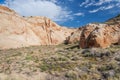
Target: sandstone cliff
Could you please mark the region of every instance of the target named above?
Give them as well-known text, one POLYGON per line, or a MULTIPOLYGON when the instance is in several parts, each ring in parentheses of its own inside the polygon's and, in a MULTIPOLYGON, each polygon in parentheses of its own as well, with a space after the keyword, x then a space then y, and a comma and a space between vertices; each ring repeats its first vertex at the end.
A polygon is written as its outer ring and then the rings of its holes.
POLYGON ((9 48, 14 48, 27 46, 32 45, 38 45, 40 44, 40 40, 39 39, 35 34, 30 28, 32 25, 25 21, 21 16, 17 15, 14 11, 9 9, 9 8, 1 6, 0 7, 0 49, 9 48))
POLYGON ((120 15, 119 15, 114 18, 110 19, 106 22, 104 24, 98 23, 92 23, 78 29, 72 29, 64 27, 62 27, 58 25, 54 22, 49 19, 50 18, 36 16, 26 17, 19 16, 17 13, 10 9, 6 7, 2 6, 0 6, 0 49, 16 48, 21 47, 31 46, 40 45, 57 45, 63 43, 65 40, 65 43, 69 44, 74 43, 79 43, 79 45, 81 48, 85 48, 100 47, 104 48, 108 47, 113 44, 120 44, 120 15))
POLYGON ((120 44, 120 23, 109 24, 105 24, 97 23, 98 24, 94 23, 90 23, 92 24, 89 24, 85 26, 80 28, 74 32, 73 33, 72 35, 68 37, 67 42, 67 43, 71 44, 69 43, 73 43, 77 42, 78 43, 80 48, 89 48, 98 47, 105 48, 109 47, 114 44, 115 45, 116 45, 120 44))
POLYGON ((45 17, 29 17, 24 19, 28 20, 27 21, 33 25, 31 28, 34 32, 39 38, 40 39, 42 40, 42 43, 40 44, 45 45, 56 45, 62 43, 63 43, 63 42, 66 38, 66 37, 70 35, 70 33, 74 31, 74 28, 73 30, 71 29, 65 28, 67 27, 62 27, 56 24, 56 23, 45 17))
POLYGON ((75 31, 71 33, 71 35, 66 38, 65 44, 75 44, 79 43, 81 34, 83 29, 83 27, 81 27, 75 30, 75 31))
POLYGON ((99 47, 106 48, 111 46, 109 45, 115 44, 115 45, 119 44, 120 36, 120 24, 110 25, 106 25, 108 24, 104 25, 100 26, 102 27, 98 26, 97 26, 93 32, 91 32, 91 33, 87 39, 87 43, 86 47, 99 47))
POLYGON ((72 30, 73 29, 67 29, 69 28, 62 27, 56 24, 56 23, 45 17, 26 17, 28 18, 20 16, 17 13, 10 9, 6 7, 2 6, 0 6, 0 49, 13 48, 29 46, 34 45, 56 45, 62 43, 63 43, 67 36, 71 34, 72 30))

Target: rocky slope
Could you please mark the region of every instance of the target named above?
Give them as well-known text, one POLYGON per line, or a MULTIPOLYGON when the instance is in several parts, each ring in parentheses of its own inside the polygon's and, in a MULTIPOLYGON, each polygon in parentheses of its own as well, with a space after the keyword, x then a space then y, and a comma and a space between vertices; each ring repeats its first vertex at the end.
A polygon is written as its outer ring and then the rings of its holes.
POLYGON ((73 29, 69 29, 65 27, 62 27, 58 25, 49 19, 45 17, 29 17, 24 19, 28 20, 27 21, 33 25, 35 25, 31 27, 31 28, 36 35, 41 39, 39 40, 43 40, 42 41, 41 45, 56 45, 62 43, 63 43, 63 42, 66 38, 71 33, 75 30, 73 29))
POLYGON ((99 26, 97 26, 93 32, 90 32, 92 33, 88 36, 87 40, 87 44, 86 47, 100 47, 104 48, 109 47, 113 44, 117 45, 118 43, 119 45, 120 37, 120 24, 111 25, 107 25, 106 24, 102 25, 101 27, 99 26))
POLYGON ((105 22, 107 24, 111 24, 112 25, 120 23, 120 14, 119 14, 115 17, 110 19, 105 22))
POLYGON ((0 6, 0 49, 13 48, 29 46, 34 45, 56 45, 62 43, 63 43, 67 36, 71 34, 72 30, 73 29, 67 29, 69 28, 62 27, 53 22, 49 19, 45 17, 27 17, 27 18, 19 16, 17 13, 10 9, 6 7, 2 6, 0 6))
POLYGON ((80 48, 89 48, 98 47, 105 48, 109 47, 114 44, 118 44, 116 45, 120 44, 120 20, 119 22, 120 17, 118 16, 117 16, 114 18, 109 20, 103 24, 99 23, 91 23, 87 25, 80 28, 76 31, 68 38, 67 43, 74 43, 76 40, 78 43, 80 48))
POLYGON ((83 28, 82 27, 75 30, 75 31, 71 33, 71 35, 66 38, 65 44, 74 44, 79 42, 80 38, 83 28))
POLYGON ((10 10, 10 9, 6 7, 0 6, 0 49, 9 48, 14 48, 27 46, 32 45, 38 45, 40 44, 40 40, 39 39, 31 29, 30 27, 33 26, 27 22, 22 17, 18 15, 12 10, 10 10))
POLYGON ((87 48, 98 47, 105 48, 110 46, 113 44, 120 44, 120 15, 117 16, 111 19, 110 19, 103 24, 99 23, 92 23, 82 27, 78 29, 71 29, 57 25, 56 23, 45 17, 34 16, 28 17, 22 17, 12 10, 6 7, 2 6, 0 6, 0 49, 13 48, 29 46, 38 45, 57 45, 63 43, 65 40, 65 43, 69 44, 74 43, 78 43, 80 48, 87 48))

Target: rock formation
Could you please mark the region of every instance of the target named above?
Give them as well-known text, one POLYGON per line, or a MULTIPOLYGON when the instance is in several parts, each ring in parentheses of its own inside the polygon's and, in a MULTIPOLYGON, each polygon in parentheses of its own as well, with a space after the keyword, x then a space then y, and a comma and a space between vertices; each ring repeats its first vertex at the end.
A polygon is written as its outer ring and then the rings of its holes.
POLYGON ((120 22, 120 14, 117 15, 117 16, 106 21, 105 23, 110 25, 119 24, 120 22))
POLYGON ((73 29, 69 29, 65 27, 62 27, 58 25, 49 19, 45 17, 22 17, 17 14, 17 13, 10 9, 4 6, 0 6, 0 49, 13 48, 29 46, 34 45, 56 45, 61 43, 65 40, 67 36, 71 34, 72 30, 73 29))
POLYGON ((107 24, 95 23, 91 23, 83 27, 79 28, 79 29, 72 33, 72 35, 68 37, 67 42, 68 43, 75 43, 76 41, 79 42, 79 47, 82 48, 89 48, 98 47, 105 48, 109 47, 113 44, 116 45, 120 44, 120 23, 116 23, 115 21, 114 25, 112 24, 107 24))
POLYGON ((30 17, 26 18, 27 21, 33 25, 35 25, 30 28, 34 31, 34 32, 39 38, 39 39, 43 40, 42 41, 41 45, 56 45, 61 43, 65 40, 67 36, 69 36, 72 31, 73 33, 73 30, 71 29, 65 28, 67 27, 62 27, 58 25, 49 19, 45 17, 30 17))
POLYGON ((38 45, 40 44, 40 40, 39 39, 31 29, 30 27, 33 25, 30 24, 20 16, 16 14, 13 10, 10 10, 10 9, 6 7, 0 6, 0 49, 10 48, 14 48, 27 46, 32 45, 38 45))
POLYGON ((70 44, 79 43, 80 39, 80 36, 82 32, 83 28, 81 27, 75 30, 75 31, 71 33, 71 35, 66 38, 65 44, 70 44))
POLYGON ((6 7, 2 6, 0 6, 0 49, 24 47, 28 46, 39 45, 57 45, 63 43, 65 40, 65 43, 69 44, 74 43, 79 43, 79 46, 82 48, 86 48, 99 47, 104 48, 108 47, 113 44, 120 44, 120 15, 119 15, 112 19, 110 19, 103 24, 97 23, 92 23, 78 29, 72 29, 64 27, 62 27, 58 25, 54 22, 49 19, 50 18, 36 16, 26 17, 22 17, 12 10, 6 7))
POLYGON ((100 27, 101 26, 96 27, 94 31, 92 32, 91 33, 88 37, 87 40, 87 47, 97 47, 106 48, 113 44, 119 44, 120 36, 120 25, 119 24, 113 25, 109 25, 105 24, 107 25, 103 25, 100 27))
POLYGON ((91 32, 95 29, 98 24, 89 24, 84 27, 83 28, 81 32, 80 39, 80 47, 82 48, 86 48, 87 46, 87 39, 91 32))

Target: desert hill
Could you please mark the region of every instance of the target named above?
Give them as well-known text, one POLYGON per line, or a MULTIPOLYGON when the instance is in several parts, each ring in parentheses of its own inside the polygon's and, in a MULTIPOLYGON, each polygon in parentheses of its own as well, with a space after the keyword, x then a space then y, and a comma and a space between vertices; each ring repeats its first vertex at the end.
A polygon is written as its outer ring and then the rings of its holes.
POLYGON ((111 19, 104 23, 91 23, 79 28, 76 32, 73 32, 73 34, 67 38, 66 43, 76 43, 76 41, 79 45, 79 47, 84 48, 90 48, 97 47, 106 48, 111 46, 112 45, 116 45, 120 44, 120 20, 119 22, 120 17, 118 16, 116 17, 111 19), (110 23, 115 23, 113 24, 108 24, 110 23))
POLYGON ((105 22, 107 24, 112 24, 110 25, 114 24, 112 25, 120 23, 120 14, 119 14, 113 18, 110 19, 105 22))
POLYGON ((45 17, 23 17, 18 15, 17 13, 10 9, 4 6, 0 6, 0 49, 15 48, 20 47, 40 45, 56 45, 62 43, 63 43, 67 36, 71 34, 72 31, 74 31, 74 29, 70 29, 63 27, 60 26, 56 24, 56 23, 45 17))
POLYGON ((0 6, 0 49, 5 49, 23 47, 29 46, 46 45, 56 45, 61 44, 65 42, 66 44, 77 43, 78 43, 80 48, 89 48, 98 47, 105 48, 109 47, 114 44, 120 44, 120 15, 110 19, 104 23, 90 23, 84 26, 77 29, 73 29, 65 27, 60 26, 48 18, 44 17, 37 16, 33 16, 27 17, 18 15, 16 12, 6 7, 2 6, 0 6))
POLYGON ((120 80, 120 29, 119 16, 109 20, 103 24, 99 23, 91 23, 77 29, 72 29, 60 26, 48 18, 44 17, 34 16, 27 17, 18 15, 16 12, 6 7, 2 6, 0 6, 0 80, 120 80), (66 44, 61 44, 61 43, 65 43, 66 44), (113 19, 115 19, 115 23, 114 21, 113 19), (111 23, 113 24, 108 24, 111 23))

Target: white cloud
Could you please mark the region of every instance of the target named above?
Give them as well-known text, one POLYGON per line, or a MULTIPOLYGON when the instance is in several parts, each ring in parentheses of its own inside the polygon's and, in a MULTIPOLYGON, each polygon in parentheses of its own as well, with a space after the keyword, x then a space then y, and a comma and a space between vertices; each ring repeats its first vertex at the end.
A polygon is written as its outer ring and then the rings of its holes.
POLYGON ((6 0, 4 5, 9 7, 10 8, 14 10, 20 14, 24 16, 44 16, 48 17, 53 20, 56 21, 65 21, 73 18, 71 15, 72 12, 68 10, 64 7, 64 8, 61 6, 55 3, 57 3, 57 0, 6 0))
POLYGON ((78 16, 84 16, 84 13, 78 12, 80 13, 76 13, 73 15, 78 16))
POLYGON ((85 7, 86 8, 90 6, 102 6, 104 4, 108 4, 114 2, 117 4, 118 3, 120 3, 120 0, 97 0, 99 1, 91 0, 84 0, 86 1, 82 3, 81 2, 80 7, 85 7))
POLYGON ((94 4, 96 6, 100 6, 100 5, 112 2, 114 0, 98 0, 100 1, 94 4))
POLYGON ((89 3, 89 0, 85 0, 85 2, 83 2, 80 4, 80 8, 81 7, 89 3))
POLYGON ((106 4, 112 2, 120 2, 120 0, 101 0, 97 1, 93 0, 84 0, 86 1, 80 4, 81 8, 82 6, 86 7, 93 6, 100 6, 104 4, 106 4))
POLYGON ((100 11, 107 10, 112 8, 116 6, 114 5, 111 5, 107 6, 103 6, 97 9, 91 10, 88 12, 93 13, 100 11))
POLYGON ((91 2, 85 5, 85 9, 86 8, 95 4, 95 0, 92 0, 91 2))
POLYGON ((52 1, 50 2, 56 3, 58 1, 56 0, 46 0, 48 1, 52 1))
POLYGON ((99 11, 101 9, 97 8, 99 9, 90 10, 89 13, 94 13, 99 11))
POLYGON ((93 7, 93 10, 89 10, 89 13, 94 13, 100 11, 106 10, 117 7, 120 7, 120 0, 97 0, 99 1, 93 0, 86 0, 80 4, 80 7, 88 8, 89 7, 93 7), (98 7, 97 8, 97 9, 94 8, 98 7), (106 6, 105 7, 105 5, 106 5, 106 6))
POLYGON ((120 3, 117 3, 116 6, 120 7, 120 3))

